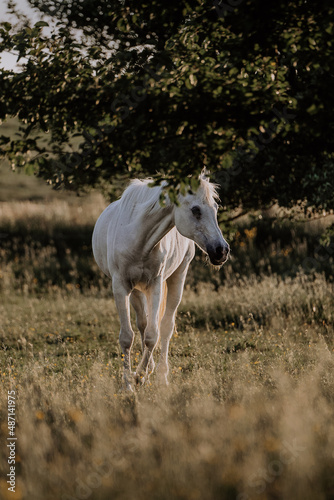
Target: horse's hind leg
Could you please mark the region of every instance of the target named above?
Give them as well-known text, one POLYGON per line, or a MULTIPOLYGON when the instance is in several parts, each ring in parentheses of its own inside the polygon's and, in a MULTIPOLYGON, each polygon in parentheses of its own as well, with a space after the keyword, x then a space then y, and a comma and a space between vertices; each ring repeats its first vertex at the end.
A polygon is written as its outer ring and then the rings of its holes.
POLYGON ((135 310, 136 316, 136 321, 137 327, 141 334, 142 346, 144 349, 144 335, 147 324, 147 303, 145 295, 141 291, 134 289, 131 294, 130 299, 131 304, 135 310))

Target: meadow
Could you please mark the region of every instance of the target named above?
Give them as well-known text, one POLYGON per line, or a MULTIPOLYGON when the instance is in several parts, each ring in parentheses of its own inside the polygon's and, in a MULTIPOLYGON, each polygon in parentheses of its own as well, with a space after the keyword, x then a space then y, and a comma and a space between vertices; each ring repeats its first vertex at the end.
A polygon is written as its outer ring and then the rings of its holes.
MULTIPOLYGON (((296 223, 269 213, 247 217, 231 227, 222 222, 232 249, 232 258, 219 273, 211 269, 199 253, 191 266, 170 349, 170 385, 166 388, 158 387, 153 374, 148 383, 129 396, 122 389, 122 362, 118 339, 119 323, 108 280, 102 276, 92 258, 90 241, 93 224, 106 203, 97 193, 84 197, 58 195, 20 175, 21 188, 6 174, 0 190, 0 343, 0 498, 18 500, 190 499, 274 499, 334 499, 334 311, 332 246, 326 247, 319 244, 326 220, 296 223), (15 464, 16 484, 15 493, 8 490, 8 391, 15 391, 15 464)), ((140 342, 137 334, 132 359, 134 366, 139 362, 140 342)))

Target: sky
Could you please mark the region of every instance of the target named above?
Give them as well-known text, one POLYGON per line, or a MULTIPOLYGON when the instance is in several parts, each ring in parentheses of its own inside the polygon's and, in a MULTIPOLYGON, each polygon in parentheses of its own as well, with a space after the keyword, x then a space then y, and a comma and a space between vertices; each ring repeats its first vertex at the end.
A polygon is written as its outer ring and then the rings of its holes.
MULTIPOLYGON (((0 71, 2 67, 7 70, 16 69, 16 62, 17 56, 13 55, 3 51, 0 55, 0 71)), ((33 21, 38 22, 39 18, 38 14, 32 9, 30 7, 27 0, 15 0, 18 9, 30 17, 33 21)), ((7 0, 0 0, 0 22, 8 22, 12 23, 16 21, 14 17, 7 13, 7 0)))

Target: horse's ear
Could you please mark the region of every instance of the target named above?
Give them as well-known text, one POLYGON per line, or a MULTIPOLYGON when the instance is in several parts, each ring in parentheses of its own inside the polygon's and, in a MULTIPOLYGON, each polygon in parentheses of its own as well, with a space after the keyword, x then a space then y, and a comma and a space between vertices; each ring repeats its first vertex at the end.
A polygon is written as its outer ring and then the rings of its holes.
POLYGON ((203 167, 203 168, 200 175, 201 178, 208 181, 210 180, 209 177, 210 173, 208 169, 205 167, 203 167))

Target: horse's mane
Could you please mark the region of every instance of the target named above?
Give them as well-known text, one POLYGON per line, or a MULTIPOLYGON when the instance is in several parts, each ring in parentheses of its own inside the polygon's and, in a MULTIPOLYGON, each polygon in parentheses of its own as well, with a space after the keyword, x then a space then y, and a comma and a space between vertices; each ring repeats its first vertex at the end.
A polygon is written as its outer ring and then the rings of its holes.
MULTIPOLYGON (((138 207, 142 211, 148 214, 157 209, 161 209, 160 202, 160 197, 162 189, 168 184, 165 180, 159 186, 150 187, 149 184, 153 183, 153 179, 148 178, 143 180, 136 179, 132 180, 121 196, 120 200, 122 211, 128 209, 132 211, 138 207)), ((203 172, 199 177, 200 183, 199 187, 195 194, 196 194, 205 202, 211 205, 220 198, 217 191, 218 186, 210 182, 203 172)), ((169 204, 168 196, 167 199, 167 208, 169 204)))
POLYGON ((219 200, 219 196, 218 191, 219 186, 216 184, 210 182, 208 176, 207 178, 204 170, 199 176, 200 184, 198 191, 203 200, 211 204, 216 200, 219 200))
POLYGON ((160 199, 160 194, 165 183, 159 186, 149 187, 149 183, 153 183, 153 179, 143 179, 145 180, 133 179, 123 193, 120 199, 121 206, 122 210, 126 210, 127 208, 131 211, 139 206, 140 206, 141 211, 149 213, 156 208, 161 208, 159 203, 160 199))

